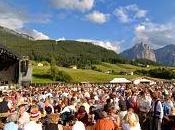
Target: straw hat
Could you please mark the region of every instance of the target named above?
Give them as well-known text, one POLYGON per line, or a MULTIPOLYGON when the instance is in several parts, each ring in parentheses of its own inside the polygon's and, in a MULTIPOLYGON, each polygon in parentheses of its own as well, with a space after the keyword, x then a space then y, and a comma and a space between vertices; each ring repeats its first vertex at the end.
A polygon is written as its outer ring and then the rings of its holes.
POLYGON ((17 107, 19 107, 23 106, 28 105, 28 103, 22 100, 17 103, 17 107))
POLYGON ((33 119, 39 119, 41 116, 41 114, 38 107, 35 105, 31 107, 30 114, 30 118, 33 119))

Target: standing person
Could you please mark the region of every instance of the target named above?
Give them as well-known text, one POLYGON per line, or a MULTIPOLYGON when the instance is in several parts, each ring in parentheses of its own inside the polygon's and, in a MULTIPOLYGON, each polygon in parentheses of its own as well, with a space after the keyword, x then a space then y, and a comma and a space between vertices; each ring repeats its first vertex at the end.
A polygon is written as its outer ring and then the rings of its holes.
POLYGON ((17 115, 15 114, 10 114, 7 119, 7 122, 9 123, 6 123, 3 130, 18 130, 18 125, 16 124, 17 120, 17 115))
POLYGON ((120 96, 119 105, 120 109, 119 113, 118 113, 121 120, 123 120, 123 119, 127 113, 127 107, 126 102, 123 96, 120 96))
POLYGON ((117 115, 117 111, 115 107, 113 106, 109 108, 108 111, 109 118, 112 120, 115 126, 115 130, 118 130, 120 127, 120 117, 117 115))
MULTIPOLYGON (((2 101, 1 103, 0 101, 0 113, 8 113, 10 109, 10 106, 8 101, 8 97, 6 96, 5 96, 2 101)), ((3 124, 4 122, 5 124, 6 118, 6 117, 2 117, 0 118, 3 124)))
POLYGON ((140 94, 140 98, 138 100, 138 105, 139 115, 139 119, 141 126, 142 130, 147 130, 149 126, 148 114, 151 108, 151 103, 147 97, 145 92, 143 91, 141 91, 140 94))
POLYGON ((80 106, 80 107, 77 113, 76 114, 76 118, 80 121, 86 126, 88 125, 88 115, 86 111, 84 106, 80 106))
POLYGON ((111 99, 112 98, 108 98, 106 101, 106 105, 105 103, 103 111, 104 110, 106 113, 108 109, 112 106, 111 99))
POLYGON ((173 107, 173 102, 172 102, 170 97, 169 96, 165 96, 165 99, 163 103, 162 103, 164 115, 163 120, 162 128, 163 130, 170 129, 171 129, 170 121, 169 116, 171 113, 171 111, 173 107))
POLYGON ((75 124, 72 126, 72 130, 87 130, 85 128, 85 124, 84 126, 83 122, 77 120, 76 122, 75 120, 75 124))
POLYGON ((19 120, 18 118, 19 129, 22 129, 26 123, 27 124, 30 120, 30 117, 29 113, 26 112, 26 104, 25 103, 21 103, 23 104, 19 105, 18 109, 19 107, 19 120))
POLYGON ((126 114, 123 120, 122 125, 123 130, 141 130, 141 128, 139 122, 138 116, 133 112, 132 113, 132 109, 129 109, 128 113, 126 114))
POLYGON ((54 113, 55 114, 50 114, 48 117, 48 121, 49 119, 48 124, 47 126, 46 126, 44 130, 59 130, 58 127, 59 115, 54 113))
POLYGON ((152 96, 153 96, 152 109, 151 107, 152 118, 151 123, 150 127, 151 125, 151 130, 161 130, 162 121, 163 117, 163 109, 162 104, 159 98, 158 93, 159 92, 154 92, 152 96))
POLYGON ((24 130, 42 130, 42 124, 41 123, 37 123, 40 118, 40 115, 42 114, 40 114, 38 106, 34 105, 31 107, 30 114, 30 122, 25 125, 23 129, 24 130))
POLYGON ((7 113, 10 109, 10 103, 8 101, 8 97, 6 95, 1 103, 0 101, 0 113, 7 113))
POLYGON ((101 114, 101 116, 99 120, 97 120, 97 124, 96 122, 94 130, 115 130, 115 126, 112 120, 108 117, 107 113, 103 111, 101 114))

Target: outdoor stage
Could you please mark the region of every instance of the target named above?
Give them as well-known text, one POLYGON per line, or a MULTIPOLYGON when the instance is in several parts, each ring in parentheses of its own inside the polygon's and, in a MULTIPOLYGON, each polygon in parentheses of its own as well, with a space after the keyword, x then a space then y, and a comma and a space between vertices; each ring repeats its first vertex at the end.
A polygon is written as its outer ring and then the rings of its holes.
POLYGON ((28 58, 24 57, 22 57, 13 52, 1 44, 0 45, 0 85, 15 84, 20 84, 24 81, 31 81, 32 73, 31 69, 29 65, 29 61, 28 58))

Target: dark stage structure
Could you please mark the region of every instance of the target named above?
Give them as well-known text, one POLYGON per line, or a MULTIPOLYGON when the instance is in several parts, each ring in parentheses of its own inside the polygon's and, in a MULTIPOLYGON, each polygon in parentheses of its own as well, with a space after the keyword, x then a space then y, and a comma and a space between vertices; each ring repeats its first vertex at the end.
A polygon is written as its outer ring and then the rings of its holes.
POLYGON ((1 44, 0 45, 0 85, 11 84, 22 84, 24 82, 31 82, 32 74, 32 70, 30 62, 28 58, 29 57, 24 57, 20 56, 1 44))

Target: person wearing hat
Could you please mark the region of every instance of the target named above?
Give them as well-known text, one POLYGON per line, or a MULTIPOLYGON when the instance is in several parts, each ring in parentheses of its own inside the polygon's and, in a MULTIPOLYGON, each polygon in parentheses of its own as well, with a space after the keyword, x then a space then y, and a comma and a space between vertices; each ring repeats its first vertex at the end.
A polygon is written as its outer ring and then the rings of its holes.
POLYGON ((25 125, 23 130, 42 130, 42 124, 37 123, 40 118, 41 114, 39 111, 39 110, 38 106, 34 105, 32 107, 31 105, 30 116, 30 122, 25 125))
POLYGON ((19 120, 18 118, 19 129, 22 129, 26 123, 27 124, 30 120, 30 116, 29 113, 26 112, 26 104, 24 103, 20 104, 19 103, 18 109, 19 107, 19 120))

